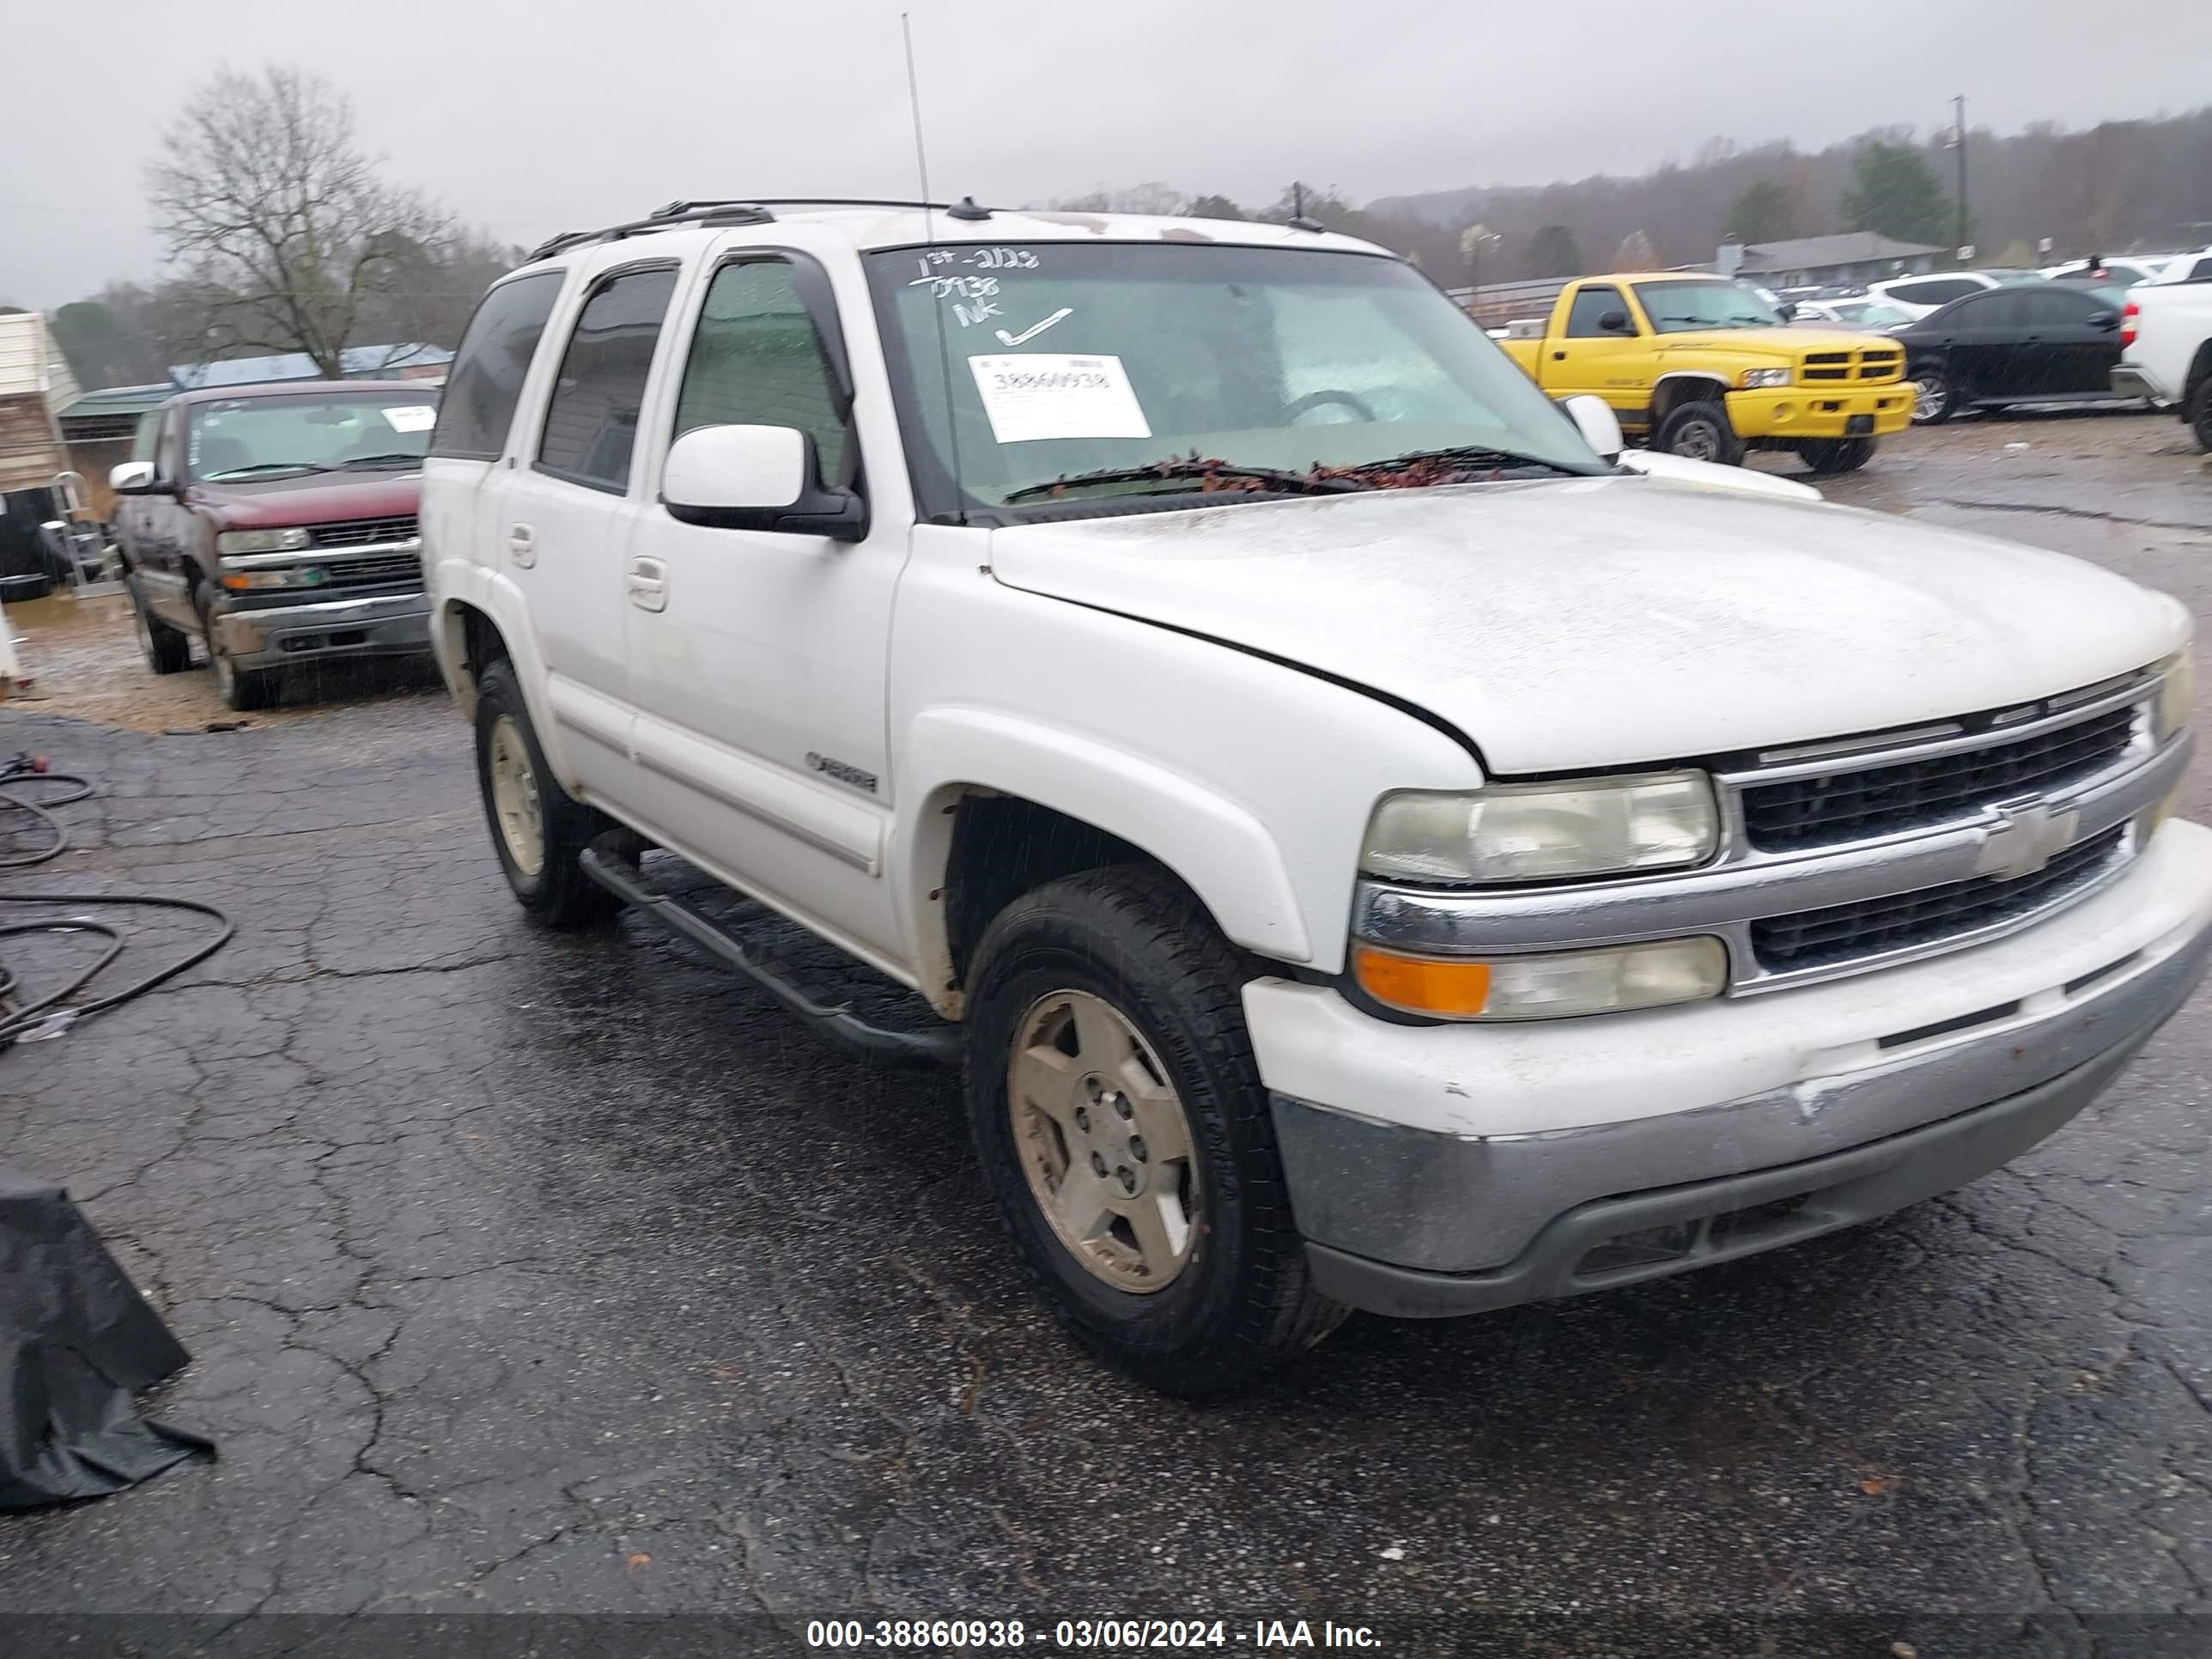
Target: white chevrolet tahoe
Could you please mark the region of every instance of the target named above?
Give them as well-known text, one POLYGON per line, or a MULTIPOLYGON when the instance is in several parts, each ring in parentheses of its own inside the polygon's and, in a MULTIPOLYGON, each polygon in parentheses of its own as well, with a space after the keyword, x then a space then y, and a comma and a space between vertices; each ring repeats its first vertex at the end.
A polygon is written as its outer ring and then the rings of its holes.
POLYGON ((963 1066, 975 1144, 1021 1255, 1066 1323, 1095 1349, 1161 1389, 1218 1393, 1327 1334, 1348 1307, 1413 1317, 1462 1314, 1650 1279, 1832 1231, 1993 1170, 2080 1113, 2197 981, 2212 939, 2212 831, 2168 817, 2190 754, 2191 622, 2180 604, 2069 558, 1779 494, 1623 471, 1602 412, 1558 407, 1414 269, 1370 245, 1294 227, 904 204, 694 204, 550 245, 489 292, 461 343, 426 465, 422 513, 436 651, 475 736, 492 846, 522 907, 557 927, 635 904, 860 1054, 963 1066), (747 894, 915 994, 918 1028, 803 988, 655 872, 747 894))

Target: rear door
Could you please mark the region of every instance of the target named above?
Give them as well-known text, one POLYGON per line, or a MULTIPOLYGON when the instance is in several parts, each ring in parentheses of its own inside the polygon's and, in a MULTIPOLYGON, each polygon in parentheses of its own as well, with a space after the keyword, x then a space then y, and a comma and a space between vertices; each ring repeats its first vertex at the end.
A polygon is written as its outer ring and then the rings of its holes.
POLYGON ((587 798, 616 803, 627 799, 632 772, 629 743, 633 715, 624 633, 625 561, 639 512, 635 462, 646 393, 679 272, 677 262, 661 258, 598 270, 564 313, 564 337, 526 464, 508 470, 489 500, 491 544, 507 560, 510 578, 525 594, 545 672, 548 708, 561 733, 574 787, 587 798))
POLYGON ((1562 327, 1542 343, 1539 383, 1556 398, 1589 392, 1604 398, 1628 424, 1648 422, 1652 374, 1650 343, 1622 287, 1592 282, 1581 286, 1571 297, 1562 327))

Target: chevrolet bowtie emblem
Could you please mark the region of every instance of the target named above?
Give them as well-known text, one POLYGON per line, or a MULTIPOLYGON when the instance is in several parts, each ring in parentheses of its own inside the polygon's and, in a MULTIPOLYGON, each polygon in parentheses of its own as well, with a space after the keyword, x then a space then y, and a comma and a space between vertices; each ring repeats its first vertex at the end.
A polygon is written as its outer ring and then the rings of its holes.
POLYGON ((2005 880, 2018 879, 2043 869, 2053 856, 2070 847, 2077 837, 2078 812, 2072 809, 2056 811, 2040 799, 1996 805, 1996 823, 1989 830, 1976 867, 1979 873, 2005 880))

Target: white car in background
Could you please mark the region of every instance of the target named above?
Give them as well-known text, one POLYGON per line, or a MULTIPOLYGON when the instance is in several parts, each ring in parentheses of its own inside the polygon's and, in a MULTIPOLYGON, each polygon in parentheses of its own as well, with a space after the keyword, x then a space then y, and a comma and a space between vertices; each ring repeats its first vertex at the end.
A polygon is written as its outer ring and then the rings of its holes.
POLYGON ((2124 289, 2143 283, 2159 281, 2177 255, 2142 255, 2100 258, 2095 261, 2076 259, 2043 268, 2038 274, 2047 280, 2076 283, 2093 280, 2106 285, 2124 289), (2092 277, 2093 270, 2106 274, 2092 277))
POLYGON ((2039 272, 2002 269, 1997 270, 1959 270, 1888 279, 1868 284, 1868 297, 1881 299, 1916 320, 1972 292, 2041 279, 2039 272))
POLYGON ((2163 285, 2184 283, 2212 281, 2212 246, 2199 251, 2180 254, 2171 259, 2159 275, 2148 280, 2142 286, 2163 285))
POLYGON ((1907 325, 1916 319, 1901 307, 1877 296, 1868 295, 1844 298, 1797 301, 1790 318, 1793 325, 1830 326, 1881 332, 1907 325))

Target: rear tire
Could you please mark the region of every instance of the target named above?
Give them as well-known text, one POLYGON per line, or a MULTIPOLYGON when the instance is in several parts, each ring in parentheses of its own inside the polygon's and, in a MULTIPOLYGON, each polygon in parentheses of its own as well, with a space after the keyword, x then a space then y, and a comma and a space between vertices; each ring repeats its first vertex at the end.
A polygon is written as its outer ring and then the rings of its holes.
POLYGON ((545 761, 510 663, 502 659, 486 665, 479 678, 476 722, 478 780, 491 840, 508 885, 525 911, 549 927, 568 930, 603 921, 616 913, 621 901, 590 879, 578 860, 592 839, 616 827, 608 818, 567 795, 545 761))
POLYGON ((1875 450, 1875 439, 1863 437, 1845 439, 1805 441, 1798 451, 1808 471, 1817 476, 1837 476, 1851 472, 1865 465, 1875 450))
POLYGON ((1957 388, 1946 370, 1931 362, 1907 369, 1907 379, 1914 392, 1914 402, 1910 419, 1913 425, 1934 425, 1948 421, 1957 410, 1960 402, 1957 388))
POLYGON ((1741 465, 1746 447, 1735 432, 1725 406, 1717 402, 1697 401, 1682 404, 1669 411, 1656 428, 1651 447, 1661 452, 1726 465, 1741 465))
POLYGON ((2212 376, 2209 376, 2196 387, 2188 408, 2190 422, 2200 449, 2212 453, 2212 376))
POLYGON ((1063 1322, 1083 1344, 1156 1390, 1189 1398, 1218 1397, 1249 1387, 1336 1328, 1350 1310, 1313 1289, 1276 1146, 1272 1115, 1243 1026, 1240 991, 1249 973, 1184 889, 1148 866, 1121 866, 1059 879, 1014 900, 988 927, 976 950, 963 1034, 968 1102, 978 1156, 1024 1262, 1063 1322))
POLYGON ((141 649, 153 674, 170 675, 189 668, 191 660, 189 635, 154 617, 145 602, 134 574, 125 578, 141 649))

